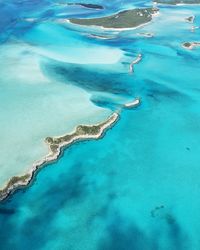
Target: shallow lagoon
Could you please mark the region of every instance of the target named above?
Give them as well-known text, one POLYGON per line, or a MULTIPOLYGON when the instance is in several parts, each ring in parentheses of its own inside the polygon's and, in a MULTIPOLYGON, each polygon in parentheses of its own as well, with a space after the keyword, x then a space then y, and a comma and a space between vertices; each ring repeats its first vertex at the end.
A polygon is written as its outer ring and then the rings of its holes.
POLYGON ((0 183, 1 187, 12 177, 16 175, 22 175, 28 171, 34 162, 47 154, 48 149, 44 142, 44 138, 50 135, 61 135, 67 132, 71 132, 79 123, 92 123, 99 122, 107 117, 111 112, 102 108, 95 107, 90 101, 91 95, 80 89, 74 86, 61 83, 58 79, 50 79, 41 72, 40 60, 39 56, 32 51, 31 47, 21 44, 15 45, 11 44, 6 46, 2 45, 1 56, 4 60, 0 63, 1 85, 1 91, 0 95, 2 103, 0 107, 0 124, 2 148, 0 152, 0 164, 1 168, 0 183))
MULTIPOLYGON (((78 85, 74 77, 71 84, 72 90, 76 84, 77 91, 87 91, 95 104, 109 110, 118 107, 118 103, 129 99, 134 96, 142 96, 142 105, 136 109, 123 111, 120 120, 112 130, 108 131, 102 140, 79 143, 66 150, 62 158, 57 162, 46 167, 40 171, 31 186, 16 193, 0 204, 0 219, 1 225, 0 238, 3 243, 3 249, 67 249, 73 250, 84 249, 110 250, 137 249, 182 250, 189 249, 196 250, 200 248, 199 237, 200 226, 199 209, 200 173, 199 168, 200 114, 199 87, 200 79, 199 70, 200 50, 188 51, 181 48, 181 43, 188 40, 192 41, 198 39, 200 31, 190 32, 190 24, 184 22, 184 18, 194 13, 198 15, 200 8, 196 6, 184 7, 166 7, 162 6, 160 15, 150 24, 141 29, 118 34, 115 39, 108 41, 100 41, 92 40, 93 43, 123 51, 124 55, 115 66, 107 65, 92 66, 92 70, 98 69, 98 83, 101 89, 89 88, 79 79, 78 85), (127 75, 129 63, 141 51, 144 59, 136 66, 134 75, 127 75), (140 38, 136 33, 145 31, 156 33, 154 38, 140 38), (106 89, 101 73, 107 72, 108 88, 106 89), (110 79, 118 70, 121 81, 110 79), (116 91, 116 81, 119 88, 127 91, 116 91)), ((48 69, 52 69, 52 60, 42 68, 44 75, 49 79, 54 79, 58 74, 49 74, 48 69)), ((64 91, 69 85, 64 85, 65 74, 59 79, 64 91)), ((70 66, 58 61, 58 65, 67 70, 70 66)), ((83 65, 81 73, 84 77, 84 69, 91 70, 91 66, 83 65)))

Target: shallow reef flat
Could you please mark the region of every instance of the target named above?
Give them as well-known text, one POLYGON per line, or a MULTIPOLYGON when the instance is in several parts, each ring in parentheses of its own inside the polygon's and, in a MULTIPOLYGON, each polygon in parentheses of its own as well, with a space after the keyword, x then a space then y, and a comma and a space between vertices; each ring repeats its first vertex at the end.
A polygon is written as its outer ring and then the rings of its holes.
POLYGON ((141 25, 149 22, 152 20, 152 16, 158 12, 158 9, 154 8, 140 8, 142 9, 137 8, 139 9, 126 10, 110 16, 108 16, 97 18, 89 18, 81 19, 73 18, 69 19, 70 22, 76 24, 89 26, 93 25, 94 26, 99 26, 105 28, 117 29, 134 28, 141 25))
POLYGON ((22 33, 22 38, 25 43, 32 44, 32 48, 36 53, 41 55, 45 58, 49 58, 54 60, 58 62, 62 62, 82 64, 115 64, 120 60, 123 55, 122 49, 115 47, 109 46, 106 44, 97 44, 86 38, 80 33, 67 28, 60 23, 61 18, 52 21, 40 22, 34 25, 24 33, 22 33))
POLYGON ((69 84, 65 84, 60 81, 58 77, 51 78, 43 73, 41 67, 41 56, 37 54, 32 46, 22 43, 9 43, 0 47, 0 54, 2 59, 0 63, 0 76, 1 74, 0 86, 1 90, 0 95, 1 102, 0 109, 0 133, 1 141, 4 146, 0 152, 0 170, 1 168, 0 183, 1 187, 5 186, 7 181, 14 176, 22 176, 28 172, 34 162, 42 157, 48 152, 43 141, 47 136, 66 133, 70 131, 75 127, 81 123, 91 124, 105 119, 111 111, 96 106, 90 100, 91 94, 76 87, 69 84))

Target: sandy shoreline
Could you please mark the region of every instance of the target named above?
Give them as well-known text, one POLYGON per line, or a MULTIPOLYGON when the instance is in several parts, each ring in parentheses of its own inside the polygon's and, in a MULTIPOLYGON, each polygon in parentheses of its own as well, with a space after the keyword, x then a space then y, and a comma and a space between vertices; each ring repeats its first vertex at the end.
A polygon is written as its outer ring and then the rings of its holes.
MULTIPOLYGON (((125 31, 129 31, 134 30, 138 28, 140 28, 152 22, 152 21, 154 17, 159 15, 160 14, 159 12, 159 8, 158 10, 157 8, 155 13, 151 13, 151 20, 147 21, 135 26, 131 27, 118 28, 112 27, 104 27, 103 25, 87 24, 79 24, 74 22, 67 18, 65 19, 60 19, 59 22, 62 23, 69 23, 71 24, 85 27, 98 28, 102 30, 109 31, 119 31, 117 32, 125 31)), ((87 20, 87 18, 86 18, 82 20, 87 20)), ((118 12, 117 14, 119 14, 118 12)))
POLYGON ((107 28, 103 26, 95 25, 88 25, 76 24, 72 22, 68 19, 63 19, 58 21, 61 23, 69 23, 73 25, 81 26, 91 28, 95 28, 107 31, 119 31, 117 32, 125 31, 129 31, 137 29, 143 27, 148 24, 152 22, 152 20, 148 22, 144 23, 134 27, 126 28, 107 28))
POLYGON ((141 100, 140 98, 135 98, 134 100, 128 103, 124 104, 124 108, 133 108, 138 106, 139 104, 140 106, 141 100))
POLYGON ((129 72, 132 73, 134 72, 134 65, 139 63, 142 59, 142 54, 138 54, 137 58, 131 62, 129 68, 129 72))
POLYGON ((13 192, 17 189, 28 185, 32 180, 37 170, 46 164, 51 162, 57 160, 61 154, 62 150, 78 141, 88 140, 93 139, 98 139, 102 137, 106 131, 110 128, 116 123, 119 118, 119 113, 114 112, 107 120, 101 123, 93 125, 81 125, 76 128, 74 132, 62 136, 54 137, 47 137, 53 139, 51 144, 46 137, 45 141, 49 149, 48 154, 41 159, 35 162, 27 173, 20 176, 15 176, 10 179, 5 187, 0 190, 0 202, 6 198, 13 192), (54 139, 55 141, 59 140, 63 142, 58 143, 54 143, 54 139), (70 139, 62 141, 64 137, 64 139, 70 137, 70 139), (84 131, 90 131, 90 133, 85 133, 84 131))

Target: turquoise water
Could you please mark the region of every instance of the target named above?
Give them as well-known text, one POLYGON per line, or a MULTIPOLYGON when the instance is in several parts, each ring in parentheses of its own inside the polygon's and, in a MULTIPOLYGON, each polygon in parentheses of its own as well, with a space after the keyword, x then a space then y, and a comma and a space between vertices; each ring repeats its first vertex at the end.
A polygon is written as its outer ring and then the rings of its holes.
MULTIPOLYGON (((17 191, 6 200, 0 203, 0 231, 1 249, 18 249, 99 250, 197 250, 200 246, 199 236, 200 228, 200 201, 199 196, 200 188, 199 149, 200 133, 200 77, 199 73, 200 59, 200 48, 189 51, 182 49, 181 43, 187 41, 198 41, 200 29, 193 33, 190 30, 191 25, 183 21, 185 17, 195 14, 200 17, 200 8, 196 6, 170 7, 162 6, 159 14, 152 23, 139 30, 127 31, 117 34, 114 40, 100 40, 87 38, 88 29, 79 37, 84 49, 87 43, 92 43, 91 47, 100 46, 104 49, 114 51, 114 56, 109 64, 104 64, 94 55, 88 55, 87 63, 78 63, 70 59, 63 61, 55 44, 45 45, 38 46, 33 50, 41 53, 40 69, 44 76, 65 85, 77 88, 90 94, 91 103, 108 110, 118 108, 119 104, 137 96, 141 96, 142 104, 136 109, 123 111, 119 121, 101 140, 78 143, 67 149, 60 160, 43 168, 28 188, 17 191), (140 51, 143 55, 143 60, 136 67, 133 75, 128 74, 129 63, 140 51), (150 39, 137 36, 137 32, 155 32, 155 37, 150 39)), ((31 43, 32 35, 38 33, 38 26, 35 26, 20 38, 27 43, 31 43)), ((112 1, 112 5, 105 1, 108 12, 124 6, 129 7, 131 1, 123 1, 124 5, 117 5, 118 1, 112 1)), ((76 39, 72 35, 79 36, 79 31, 84 32, 83 28, 66 25, 71 40, 76 39)), ((39 26, 46 29, 56 24, 46 23, 39 26)), ((44 40, 40 38, 33 41, 39 44, 44 40)), ((104 1, 94 1, 103 5, 104 1)), ((139 6, 146 3, 138 2, 139 6)))

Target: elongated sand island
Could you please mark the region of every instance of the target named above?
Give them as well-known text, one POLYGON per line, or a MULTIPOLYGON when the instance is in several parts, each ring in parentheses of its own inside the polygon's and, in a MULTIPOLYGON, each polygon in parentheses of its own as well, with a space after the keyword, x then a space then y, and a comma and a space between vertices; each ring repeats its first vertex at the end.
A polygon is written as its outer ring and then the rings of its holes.
POLYGON ((137 58, 133 60, 130 64, 129 68, 129 72, 132 73, 134 72, 134 65, 139 63, 142 59, 142 54, 138 54, 137 58))
POLYGON ((89 34, 88 37, 98 39, 107 40, 114 39, 117 37, 115 35, 111 36, 112 35, 103 35, 89 34))
POLYGON ((137 33, 137 35, 143 37, 147 38, 151 38, 154 37, 154 33, 150 33, 146 32, 148 33, 141 32, 139 33, 137 33))
POLYGON ((74 18, 68 19, 68 21, 74 24, 89 26, 99 26, 106 29, 126 29, 139 27, 139 26, 147 23, 151 21, 153 16, 154 15, 160 11, 156 8, 136 8, 138 9, 134 9, 122 11, 113 15, 97 18, 87 18, 82 19, 74 18))
POLYGON ((135 98, 134 100, 125 104, 124 103, 124 108, 130 109, 133 108, 137 107, 139 104, 140 106, 141 100, 140 98, 135 98))
POLYGON ((46 164, 55 160, 60 156, 63 148, 68 147, 74 143, 78 141, 88 140, 93 139, 98 139, 102 137, 106 131, 108 129, 115 124, 115 123, 119 118, 119 113, 114 112, 107 120, 101 123, 94 125, 80 125, 76 127, 75 131, 70 134, 65 135, 56 137, 46 137, 45 141, 49 148, 49 153, 44 157, 40 160, 34 163, 29 172, 24 175, 20 176, 16 176, 12 177, 4 188, 0 192, 0 200, 4 200, 7 196, 18 188, 28 185, 34 176, 37 170, 46 164))

